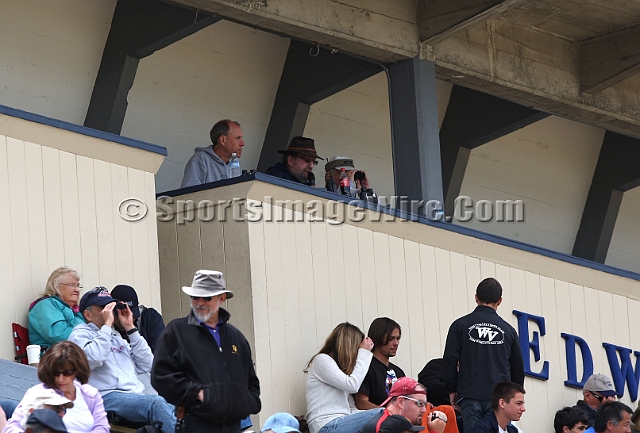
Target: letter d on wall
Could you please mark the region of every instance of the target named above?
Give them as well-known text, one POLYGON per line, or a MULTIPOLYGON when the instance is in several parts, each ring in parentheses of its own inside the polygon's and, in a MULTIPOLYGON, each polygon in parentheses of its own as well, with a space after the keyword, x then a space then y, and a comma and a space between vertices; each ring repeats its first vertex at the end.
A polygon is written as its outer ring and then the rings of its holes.
POLYGON ((543 380, 549 380, 549 362, 545 360, 543 364, 542 370, 538 373, 531 371, 530 351, 533 351, 535 362, 540 361, 540 341, 539 337, 546 334, 545 322, 544 317, 534 315, 514 310, 513 313, 517 318, 518 322, 518 329, 519 341, 523 357, 524 371, 526 375, 543 380), (531 341, 528 340, 529 336, 529 321, 535 322, 541 332, 533 331, 533 337, 531 341))
POLYGON ((571 334, 561 333, 561 337, 565 340, 565 347, 567 370, 567 379, 564 383, 565 386, 577 388, 581 389, 586 381, 593 373, 593 360, 591 351, 586 341, 580 337, 571 334), (580 349, 582 358, 583 374, 581 381, 577 381, 576 344, 577 344, 580 349))

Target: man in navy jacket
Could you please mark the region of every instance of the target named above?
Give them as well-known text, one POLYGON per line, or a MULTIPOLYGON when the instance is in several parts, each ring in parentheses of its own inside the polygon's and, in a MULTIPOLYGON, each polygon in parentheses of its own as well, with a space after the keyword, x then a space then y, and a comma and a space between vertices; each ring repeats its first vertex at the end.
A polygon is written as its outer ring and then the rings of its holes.
POLYGON ((502 288, 499 282, 493 278, 487 278, 478 284, 475 299, 478 306, 473 312, 454 321, 448 332, 443 359, 443 375, 445 388, 449 395, 452 406, 459 407, 462 413, 465 430, 471 428, 475 422, 492 411, 490 398, 492 390, 496 384, 502 381, 512 381, 522 386, 524 382, 524 366, 517 333, 514 328, 497 314, 497 309, 502 301, 502 288))
POLYGON ((465 426, 465 432, 472 433, 496 433, 503 431, 510 433, 518 433, 518 428, 511 424, 512 421, 519 421, 522 415, 526 410, 524 403, 524 395, 526 392, 522 386, 513 382, 508 381, 504 381, 497 384, 494 388, 491 394, 491 403, 493 411, 477 422, 468 431, 465 426))

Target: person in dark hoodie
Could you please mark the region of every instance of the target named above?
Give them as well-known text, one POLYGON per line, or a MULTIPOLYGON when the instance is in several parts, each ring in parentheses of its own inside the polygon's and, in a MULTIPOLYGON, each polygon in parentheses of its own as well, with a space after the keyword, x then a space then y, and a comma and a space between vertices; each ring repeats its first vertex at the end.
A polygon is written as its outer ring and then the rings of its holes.
POLYGON ((502 288, 499 282, 493 278, 487 278, 480 282, 477 288, 475 298, 477 306, 473 312, 454 321, 449 330, 444 351, 442 372, 445 388, 449 394, 451 406, 458 407, 462 413, 464 430, 470 429, 476 421, 493 411, 491 404, 491 391, 497 383, 503 381, 511 381, 521 386, 524 382, 524 365, 517 333, 514 328, 497 314, 497 309, 502 301, 502 288))
POLYGON ((242 149, 245 144, 241 127, 239 123, 235 121, 225 119, 217 122, 210 131, 210 137, 212 142, 212 146, 195 148, 194 155, 190 158, 185 167, 181 188, 212 182, 229 178, 228 165, 233 153, 239 158, 241 157, 242 149))
POLYGON ((312 171, 317 162, 321 157, 316 153, 314 139, 298 136, 293 137, 287 148, 277 152, 283 155, 282 161, 267 169, 265 173, 272 176, 307 185, 315 185, 315 178, 312 171))

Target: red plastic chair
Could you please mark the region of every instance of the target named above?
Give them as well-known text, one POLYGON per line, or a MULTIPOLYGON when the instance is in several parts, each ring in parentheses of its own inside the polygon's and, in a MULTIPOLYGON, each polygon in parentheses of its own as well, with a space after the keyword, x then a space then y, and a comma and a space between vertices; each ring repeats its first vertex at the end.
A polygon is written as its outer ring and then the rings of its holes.
POLYGON ((26 348, 29 344, 29 333, 28 329, 16 323, 12 323, 12 328, 15 346, 16 355, 14 359, 18 362, 26 365, 28 362, 26 348))

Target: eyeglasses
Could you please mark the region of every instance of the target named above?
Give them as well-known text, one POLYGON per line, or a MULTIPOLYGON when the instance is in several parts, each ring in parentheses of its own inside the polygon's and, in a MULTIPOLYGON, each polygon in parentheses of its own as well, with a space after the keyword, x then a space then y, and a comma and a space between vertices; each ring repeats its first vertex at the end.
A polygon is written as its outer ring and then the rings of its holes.
POLYGON ((206 302, 208 302, 212 300, 214 298, 210 296, 206 297, 190 296, 191 299, 195 301, 204 300, 206 302))
POLYGON ((52 410, 53 410, 58 413, 66 414, 67 408, 63 406, 53 405, 46 405, 52 410))
POLYGON ((62 371, 58 371, 55 375, 54 373, 54 377, 57 377, 61 375, 68 377, 74 375, 75 375, 75 371, 71 370, 60 370, 62 371))
POLYGON ((427 403, 410 397, 404 396, 400 396, 403 398, 415 402, 418 407, 424 407, 426 404, 427 403))
POLYGON ((67 286, 76 288, 81 289, 84 287, 81 284, 77 283, 59 283, 59 285, 67 286))
POLYGON ((305 156, 300 154, 296 154, 297 157, 304 160, 304 161, 308 163, 312 163, 315 167, 318 163, 318 161, 314 158, 309 156, 305 156))
POLYGON ((603 402, 604 398, 604 396, 602 395, 595 394, 594 392, 590 391, 589 391, 599 402, 603 402))

